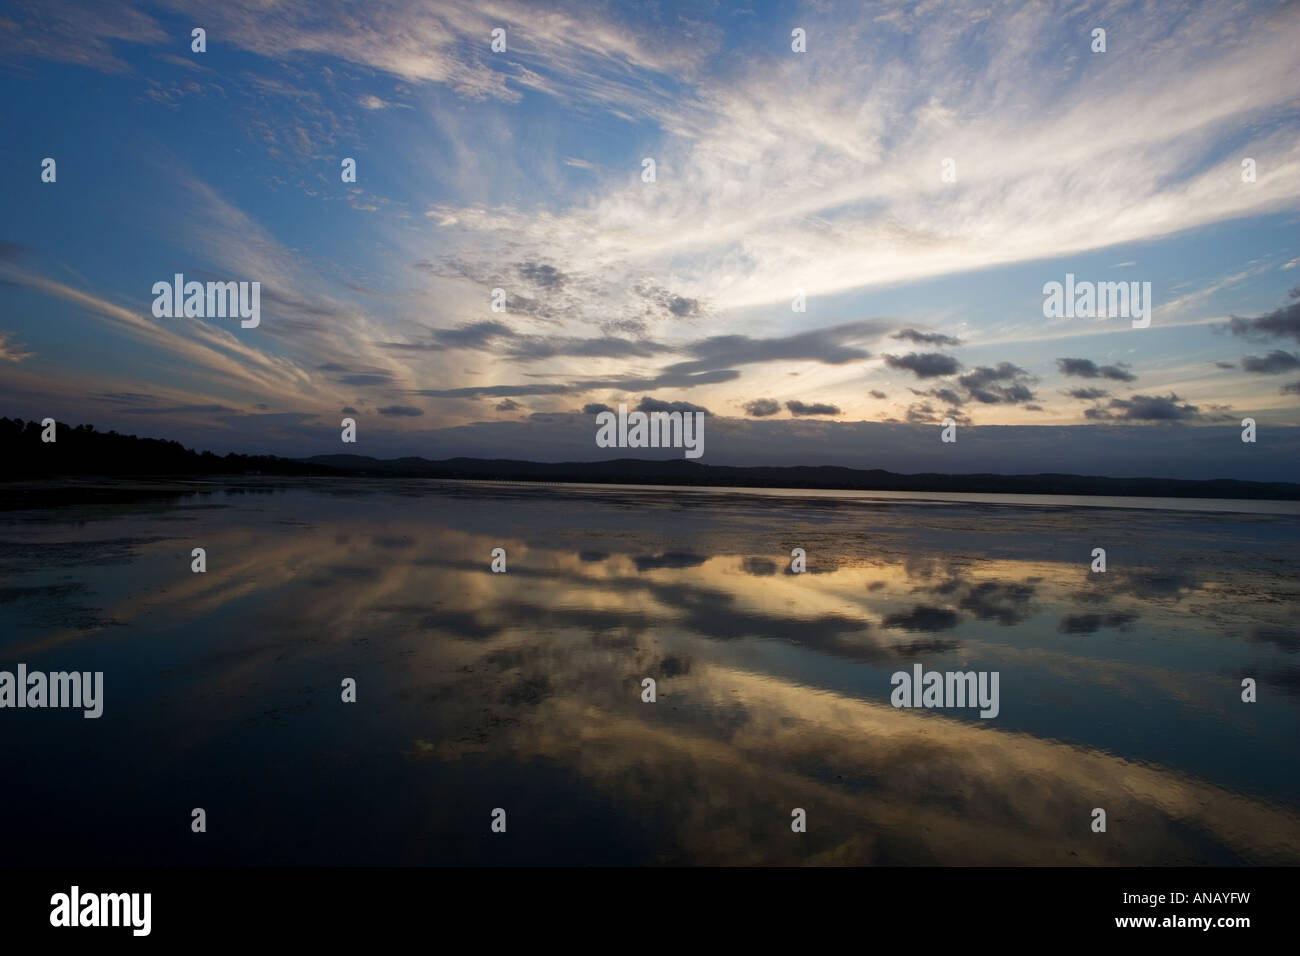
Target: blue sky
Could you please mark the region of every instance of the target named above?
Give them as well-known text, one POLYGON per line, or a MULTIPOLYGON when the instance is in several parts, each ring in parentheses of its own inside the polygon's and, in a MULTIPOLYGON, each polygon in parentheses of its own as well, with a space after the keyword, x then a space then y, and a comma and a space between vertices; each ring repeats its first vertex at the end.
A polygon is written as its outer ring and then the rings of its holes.
MULTIPOLYGON (((1300 401, 1300 171, 1300 8, 1281 4, 614 4, 223 2, 9 3, 0 14, 0 93, 6 105, 0 240, 0 400, 5 414, 88 423, 223 451, 599 458, 589 406, 684 401, 710 410, 718 439, 703 461, 801 461, 944 470, 929 448, 942 418, 1019 437, 987 470, 1046 471, 1031 439, 1074 439, 1073 471, 1293 478, 1300 401), (174 275, 261 282, 262 322, 153 318, 151 287, 174 275), (1150 282, 1155 309, 1148 329, 1124 318, 1045 319, 1042 287, 1070 273, 1089 281, 1150 282), (837 424, 894 423, 895 441, 849 449, 837 424), (1261 424, 1257 459, 1204 450, 1235 441, 1245 416, 1261 424), (359 446, 338 444, 342 415, 359 420, 359 446), (340 181, 342 158, 357 160, 357 183, 340 181), (191 51, 192 28, 207 30, 207 52, 191 51), (508 311, 492 312, 491 289, 506 289, 508 311), (57 160, 57 181, 41 182, 42 158, 57 160), (792 29, 807 31, 807 53, 791 51, 792 29), (1106 29, 1106 52, 1091 51, 1093 29, 1106 29), (642 182, 643 158, 656 160, 656 181, 642 182), (489 48, 496 27, 506 29, 506 51, 489 48), (1245 157, 1256 161, 1255 181, 1241 180, 1245 157)), ((989 464, 954 456, 951 471, 989 464)))

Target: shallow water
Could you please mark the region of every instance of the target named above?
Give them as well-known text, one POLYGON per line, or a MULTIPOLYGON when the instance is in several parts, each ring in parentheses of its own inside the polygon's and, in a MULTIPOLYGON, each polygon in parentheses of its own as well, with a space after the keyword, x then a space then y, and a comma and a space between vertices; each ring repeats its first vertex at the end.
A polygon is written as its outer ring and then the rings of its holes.
POLYGON ((1212 864, 1300 862, 1299 517, 1284 506, 1237 513, 1097 500, 1033 502, 906 496, 349 480, 252 482, 194 484, 188 492, 0 512, 0 669, 104 671, 104 716, 89 721, 73 710, 0 709, 0 823, 9 864, 238 863, 1212 864), (924 669, 999 673, 999 715, 982 720, 975 709, 899 709, 890 705, 892 673, 924 669), (806 549, 808 573, 789 573, 791 549, 806 549), (1258 703, 1241 702, 1242 677, 1258 681, 1258 703), (508 572, 489 572, 492 549, 506 548, 508 572), (207 549, 207 573, 190 572, 193 547, 207 549), (1107 549, 1107 573, 1088 570, 1095 547, 1107 549), (190 832, 193 807, 206 809, 207 833, 190 832), (490 832, 493 808, 506 809, 507 833, 490 832), (340 682, 356 679, 357 703, 341 702, 340 682), (791 832, 792 809, 806 810, 807 833, 791 832), (657 702, 641 701, 644 677, 657 680, 657 702), (1107 810, 1107 832, 1091 832, 1096 807, 1107 810))

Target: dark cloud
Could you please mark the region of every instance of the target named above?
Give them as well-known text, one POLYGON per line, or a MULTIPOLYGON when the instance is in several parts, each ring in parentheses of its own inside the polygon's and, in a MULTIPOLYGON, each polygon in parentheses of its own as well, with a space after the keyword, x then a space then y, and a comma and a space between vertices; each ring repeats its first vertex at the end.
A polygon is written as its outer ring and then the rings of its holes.
POLYGON ((665 569, 682 569, 701 566, 707 561, 707 557, 690 552, 682 551, 668 551, 661 554, 642 556, 634 556, 633 559, 638 571, 665 569))
POLYGON ((920 397, 933 397, 955 407, 962 407, 967 400, 954 389, 946 387, 939 387, 927 390, 909 389, 912 393, 920 397))
POLYGON ((551 265, 525 262, 517 266, 520 275, 535 285, 550 290, 559 289, 565 282, 566 276, 551 265))
POLYGON ((905 419, 908 423, 917 424, 940 424, 944 418, 950 418, 959 424, 970 424, 971 420, 959 408, 950 408, 945 412, 941 413, 928 403, 913 403, 908 408, 905 415, 905 419))
POLYGON ((1066 394, 1073 398, 1081 400, 1096 400, 1106 397, 1110 394, 1107 390, 1098 388, 1077 388, 1066 391, 1066 394))
POLYGON ((835 405, 820 403, 807 404, 798 400, 790 400, 785 403, 785 407, 789 410, 792 415, 799 416, 834 415, 842 414, 841 409, 835 405))
POLYGON ((1097 366, 1092 360, 1077 358, 1058 358, 1057 363, 1060 371, 1063 375, 1090 378, 1103 378, 1118 381, 1130 382, 1136 380, 1136 376, 1120 365, 1097 366))
POLYGON ((390 342, 380 343, 382 347, 396 350, 443 351, 450 349, 487 349, 496 338, 512 338, 515 334, 511 328, 502 322, 494 320, 487 320, 468 324, 452 329, 439 329, 431 330, 432 342, 418 343, 398 343, 390 342))
POLYGON ((455 329, 445 329, 433 330, 432 335, 437 344, 447 349, 456 348, 474 348, 481 349, 487 347, 493 339, 514 336, 513 330, 503 322, 492 320, 487 320, 461 326, 455 329))
POLYGON ((740 372, 734 369, 723 369, 695 374, 676 371, 674 367, 652 377, 632 377, 628 376, 575 382, 572 387, 577 390, 586 391, 602 389, 616 389, 628 391, 651 391, 668 387, 688 388, 731 381, 740 377, 740 372))
POLYGON ((1060 621, 1058 628, 1062 633, 1073 634, 1092 634, 1104 627, 1108 627, 1124 629, 1139 618, 1135 612, 1113 612, 1105 615, 1094 613, 1067 616, 1060 621))
POLYGON ((344 414, 354 415, 358 413, 356 409, 350 406, 346 406, 341 409, 341 413, 344 414))
POLYGON ((883 392, 876 390, 871 390, 869 393, 872 397, 878 399, 883 400, 888 398, 887 394, 883 392))
MULTIPOLYGON (((881 322, 864 320, 779 338, 757 339, 742 335, 715 336, 680 348, 696 358, 668 365, 653 376, 620 375, 608 378, 576 381, 568 384, 497 386, 418 390, 416 394, 432 397, 506 397, 615 389, 625 391, 652 391, 664 388, 690 388, 735 380, 742 374, 732 366, 760 362, 809 360, 836 365, 871 356, 869 352, 853 343, 884 331, 881 322)), ((527 361, 561 355, 604 358, 647 357, 680 349, 648 340, 634 340, 607 336, 596 339, 521 336, 499 321, 484 321, 446 330, 432 331, 433 343, 384 343, 387 348, 425 350, 456 348, 490 349, 515 359, 527 361)))
POLYGON ((666 303, 668 310, 673 314, 680 317, 685 317, 699 313, 699 304, 698 300, 685 298, 681 296, 672 296, 666 303))
POLYGON ((495 406, 495 410, 505 412, 516 411, 525 407, 511 398, 506 398, 495 406))
POLYGON ((505 352, 507 357, 523 361, 530 361, 558 356, 609 358, 649 357, 666 352, 675 351, 671 347, 646 340, 638 341, 613 337, 587 339, 570 337, 520 336, 515 338, 505 352))
POLYGON ((405 350, 440 351, 451 349, 471 349, 498 353, 519 361, 532 361, 559 356, 602 358, 644 358, 675 351, 673 347, 647 340, 634 340, 609 336, 590 338, 554 336, 520 335, 500 321, 491 320, 468 324, 454 329, 432 330, 432 343, 382 343, 385 348, 405 350))
POLYGON ((987 404, 1030 402, 1036 397, 1029 385, 1034 379, 1023 369, 1009 362, 1002 362, 995 368, 982 366, 963 376, 958 380, 974 400, 987 404))
POLYGON ((160 400, 157 396, 146 393, 122 392, 110 392, 108 393, 98 393, 92 397, 102 401, 118 404, 132 404, 155 403, 160 400))
POLYGON ((536 383, 538 384, 520 385, 479 386, 446 389, 416 389, 413 393, 424 397, 445 398, 512 397, 567 394, 573 390, 568 385, 536 383))
POLYGON ((396 405, 377 408, 379 414, 387 416, 400 417, 415 417, 423 415, 423 411, 416 407, 396 405))
MULTIPOLYGON (((1118 410, 1120 414, 1111 414, 1114 417, 1130 420, 1153 421, 1179 421, 1197 419, 1201 413, 1198 407, 1184 402, 1180 397, 1171 392, 1168 396, 1133 395, 1128 399, 1112 399, 1109 404, 1110 408, 1118 410)), ((1089 409, 1084 413, 1091 418, 1100 418, 1104 417, 1087 414, 1100 409, 1089 409)))
POLYGON ((610 412, 615 411, 609 406, 602 403, 590 403, 583 406, 583 413, 589 415, 595 415, 604 412, 610 412))
POLYGON ((888 615, 882 621, 882 625, 887 628, 899 628, 909 631, 935 631, 952 629, 960 622, 960 615, 950 609, 919 605, 908 612, 888 615))
POLYGON ((746 413, 754 417, 766 417, 777 414, 780 410, 780 405, 775 399, 758 399, 745 403, 744 408, 746 413))
POLYGON ((681 401, 667 402, 648 397, 643 397, 638 404, 636 411, 648 412, 681 412, 685 413, 700 412, 707 416, 713 415, 707 408, 687 402, 681 401))
POLYGON ((1213 363, 1217 368, 1228 370, 1235 369, 1237 366, 1230 362, 1217 361, 1213 363))
MULTIPOLYGON (((1300 343, 1300 301, 1294 301, 1268 314, 1252 319, 1244 319, 1233 315, 1227 328, 1233 335, 1247 338, 1254 341, 1262 341, 1275 338, 1290 338, 1300 343)), ((1290 298, 1300 300, 1300 288, 1290 290, 1290 298)))
POLYGON ((934 408, 928 403, 914 403, 908 407, 906 414, 906 420, 911 423, 920 424, 938 422, 937 414, 934 408))
POLYGON ((664 388, 688 388, 731 381, 741 376, 738 370, 722 369, 698 374, 686 374, 678 372, 665 372, 652 377, 634 377, 628 376, 603 379, 578 381, 568 384, 537 384, 463 387, 448 389, 417 389, 412 392, 421 396, 439 398, 514 397, 536 395, 554 395, 601 390, 652 391, 664 388))
POLYGON ((199 405, 195 404, 167 407, 137 407, 122 409, 125 414, 170 414, 230 412, 234 410, 220 405, 199 405))
POLYGON ((1300 394, 1300 380, 1295 382, 1284 384, 1279 390, 1281 394, 1300 394))
POLYGON ((690 318, 697 317, 703 313, 703 307, 699 300, 686 297, 672 292, 660 286, 650 283, 639 283, 635 290, 641 297, 659 306, 669 314, 678 318, 690 318))
POLYGON ((352 386, 383 385, 391 384, 392 378, 390 374, 382 372, 360 373, 341 376, 339 383, 352 386))
POLYGON ((700 372, 762 362, 817 362, 829 365, 840 365, 860 359, 871 359, 871 353, 852 344, 880 333, 881 324, 870 320, 862 320, 777 338, 751 338, 747 336, 714 336, 685 347, 696 358, 692 361, 669 365, 667 371, 684 372, 700 372))
POLYGON ((918 344, 940 346, 958 346, 962 344, 961 340, 954 337, 938 333, 926 333, 911 328, 901 330, 890 337, 896 340, 903 340, 918 344))
POLYGON ((749 364, 779 361, 813 361, 831 365, 839 365, 870 357, 870 352, 854 344, 880 334, 884 328, 883 323, 873 320, 862 320, 777 338, 757 339, 744 335, 715 336, 688 345, 684 351, 694 356, 694 360, 674 364, 665 371, 700 372, 749 364))
POLYGON ((1300 357, 1282 350, 1274 350, 1264 357, 1252 356, 1244 356, 1241 360, 1241 367, 1247 372, 1262 374, 1281 374, 1300 367, 1300 357))
POLYGON ((1037 587, 1031 583, 1005 583, 994 581, 985 581, 972 586, 959 605, 964 610, 970 611, 977 620, 985 621, 994 620, 1005 627, 1020 623, 1029 616, 1030 604, 1037 587))
POLYGON ((940 353, 910 353, 904 356, 884 355, 883 357, 887 365, 892 368, 911 371, 921 379, 945 376, 955 374, 961 367, 960 363, 953 357, 940 353))

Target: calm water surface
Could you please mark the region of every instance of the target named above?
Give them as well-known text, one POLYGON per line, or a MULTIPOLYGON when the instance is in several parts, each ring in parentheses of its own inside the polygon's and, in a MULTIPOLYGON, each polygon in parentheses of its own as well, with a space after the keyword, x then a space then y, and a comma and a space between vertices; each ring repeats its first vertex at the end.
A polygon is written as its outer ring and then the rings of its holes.
POLYGON ((95 721, 61 710, 0 710, 0 821, 7 864, 434 863, 819 864, 1300 864, 1300 580, 1300 517, 1294 504, 796 492, 339 480, 192 484, 184 494, 0 511, 0 669, 104 671, 104 715, 95 721), (1001 713, 989 721, 968 710, 894 709, 889 675, 918 663, 928 670, 998 671, 1001 713), (207 574, 190 573, 191 548, 207 549, 207 574), (788 572, 794 547, 807 550, 808 574, 788 572), (1089 573, 1094 547, 1107 549, 1108 573, 1089 573), (489 573, 491 551, 506 548, 508 573, 489 573), (208 833, 189 832, 193 807, 207 810, 208 833), (1090 832, 1092 808, 1107 809, 1108 833, 1090 832), (1258 703, 1241 702, 1242 677, 1258 681, 1258 703), (340 681, 357 680, 358 703, 341 703, 340 681), (807 810, 808 833, 790 832, 794 807, 807 810), (490 833, 490 813, 507 810, 507 834, 490 833), (658 681, 657 703, 641 702, 642 678, 658 681))

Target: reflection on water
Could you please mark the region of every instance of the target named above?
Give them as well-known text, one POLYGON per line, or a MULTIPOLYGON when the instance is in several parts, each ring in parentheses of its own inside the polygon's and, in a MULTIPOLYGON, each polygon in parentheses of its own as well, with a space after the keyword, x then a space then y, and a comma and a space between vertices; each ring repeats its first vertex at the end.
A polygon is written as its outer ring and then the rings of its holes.
POLYGON ((1295 758, 1300 699, 1296 515, 1137 510, 939 501, 413 482, 266 484, 0 513, 0 669, 104 670, 105 706, 99 721, 70 711, 0 710, 0 819, 11 864, 206 863, 1212 864, 1300 862, 1300 775, 1295 758), (1001 702, 994 721, 967 710, 898 710, 889 705, 890 675, 920 662, 926 669, 999 671, 1001 702), (1258 680, 1258 703, 1240 702, 1242 676, 1258 680), (1088 572, 1094 547, 1107 549, 1108 573, 1088 572), (207 549, 207 573, 190 573, 191 548, 207 549), (207 810, 208 833, 189 832, 193 807, 207 810), (790 573, 791 549, 806 549, 808 573, 790 573), (508 573, 489 573, 495 547, 507 549, 508 573), (1108 833, 1091 832, 1092 808, 1107 809, 1108 833), (488 829, 495 807, 507 809, 507 834, 488 829), (357 680, 357 703, 340 702, 340 681, 357 680), (807 810, 808 832, 790 832, 793 808, 807 810), (658 702, 642 703, 641 680, 656 678, 658 702))

